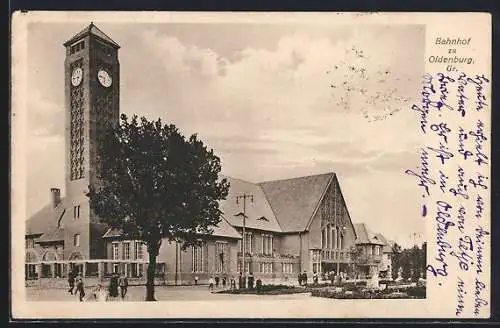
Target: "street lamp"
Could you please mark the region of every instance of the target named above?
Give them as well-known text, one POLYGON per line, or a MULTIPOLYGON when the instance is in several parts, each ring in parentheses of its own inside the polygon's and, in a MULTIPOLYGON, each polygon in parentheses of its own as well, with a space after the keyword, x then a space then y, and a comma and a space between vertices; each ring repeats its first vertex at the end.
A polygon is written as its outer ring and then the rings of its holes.
MULTIPOLYGON (((337 255, 337 275, 339 278, 340 280, 340 252, 338 252, 337 255)), ((346 229, 348 229, 344 226, 341 226, 343 227, 340 230, 340 239, 342 245, 343 234, 346 229)), ((337 249, 341 249, 341 247, 338 247, 339 245, 338 239, 337 241, 337 249)), ((342 246, 341 244, 340 246, 342 246)))
POLYGON ((246 200, 249 199, 253 204, 253 195, 244 193, 245 194, 236 197, 236 203, 239 204, 239 200, 242 199, 243 201, 243 223, 242 232, 243 236, 242 241, 242 264, 243 278, 247 277, 246 276, 246 257, 245 259, 246 253, 246 237, 245 233, 246 227, 246 200))

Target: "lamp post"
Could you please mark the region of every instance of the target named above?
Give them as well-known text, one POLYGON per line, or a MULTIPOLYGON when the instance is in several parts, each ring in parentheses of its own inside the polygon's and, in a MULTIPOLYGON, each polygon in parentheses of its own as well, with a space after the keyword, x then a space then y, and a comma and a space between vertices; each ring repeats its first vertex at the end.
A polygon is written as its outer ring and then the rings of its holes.
POLYGON ((246 202, 248 198, 253 204, 253 195, 244 193, 244 194, 240 195, 236 197, 236 203, 239 204, 240 199, 243 200, 243 223, 242 232, 243 236, 242 241, 242 264, 243 278, 247 277, 246 276, 246 237, 245 233, 246 227, 246 202))
MULTIPOLYGON (((338 252, 337 255, 337 274, 340 279, 340 252, 338 252)), ((336 238, 339 238, 340 237, 340 241, 342 241, 344 231, 347 229, 345 226, 342 226, 340 230, 340 234, 341 235, 336 238)), ((339 245, 338 239, 337 241, 337 245, 336 245, 338 250, 342 249, 340 248, 342 247, 338 247, 339 245)), ((340 246, 342 246, 341 244, 340 246)))

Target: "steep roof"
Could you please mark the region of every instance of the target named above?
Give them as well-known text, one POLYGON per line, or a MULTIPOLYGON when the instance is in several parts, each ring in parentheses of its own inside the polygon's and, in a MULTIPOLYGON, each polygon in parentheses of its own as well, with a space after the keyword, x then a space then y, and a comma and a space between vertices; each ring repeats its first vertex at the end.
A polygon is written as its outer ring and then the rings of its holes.
POLYGON ((306 230, 307 226, 327 187, 335 175, 334 173, 321 174, 282 180, 262 182, 258 184, 264 192, 278 221, 284 232, 297 232, 306 230))
POLYGON ((54 208, 51 202, 45 206, 37 212, 25 222, 26 224, 26 235, 33 235, 52 234, 58 230, 58 223, 66 212, 66 199, 62 198, 59 204, 54 208))
POLYGON ((259 185, 253 183, 230 177, 224 176, 230 184, 228 197, 219 203, 224 217, 232 226, 239 227, 243 226, 243 199, 237 201, 237 197, 246 194, 252 197, 246 200, 245 209, 245 227, 247 228, 279 232, 283 231, 262 189, 259 185))
POLYGON ((354 227, 356 234, 357 237, 355 243, 358 244, 367 244, 386 245, 387 243, 386 239, 385 238, 382 234, 378 233, 374 233, 363 223, 356 223, 355 222, 354 227))
POLYGON ((64 43, 64 46, 66 46, 90 34, 91 34, 111 44, 117 48, 120 48, 120 46, 108 36, 98 28, 91 22, 89 25, 70 39, 64 43))
POLYGON ((366 227, 364 223, 356 223, 355 222, 354 227, 356 234, 357 237, 355 241, 356 244, 370 244, 370 240, 368 232, 366 227))

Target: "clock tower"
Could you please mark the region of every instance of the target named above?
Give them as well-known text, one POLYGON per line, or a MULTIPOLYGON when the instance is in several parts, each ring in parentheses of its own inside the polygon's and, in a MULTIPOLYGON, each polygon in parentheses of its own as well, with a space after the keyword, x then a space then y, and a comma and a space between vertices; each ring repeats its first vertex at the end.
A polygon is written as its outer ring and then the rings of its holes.
POLYGON ((118 55, 119 45, 92 23, 64 44, 66 50, 65 65, 65 151, 65 185, 67 204, 66 210, 71 212, 67 221, 63 226, 71 233, 65 233, 65 258, 80 257, 85 259, 106 258, 102 237, 106 229, 92 212, 86 194, 89 185, 97 182, 99 178, 99 158, 98 154, 99 138, 107 124, 119 124, 119 66, 118 55))

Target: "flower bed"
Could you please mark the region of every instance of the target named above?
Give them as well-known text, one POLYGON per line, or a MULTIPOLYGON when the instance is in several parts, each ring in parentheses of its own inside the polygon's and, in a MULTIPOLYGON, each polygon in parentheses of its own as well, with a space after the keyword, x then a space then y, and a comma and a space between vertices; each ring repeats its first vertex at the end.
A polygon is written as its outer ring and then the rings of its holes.
POLYGON ((247 288, 243 289, 226 290, 218 291, 215 293, 232 294, 255 294, 270 295, 291 294, 302 293, 307 292, 306 288, 293 286, 283 285, 262 285, 259 289, 255 288, 251 289, 247 288))
POLYGON ((369 290, 365 288, 356 287, 350 290, 343 288, 334 289, 328 288, 316 289, 311 291, 311 296, 317 297, 341 299, 422 299, 426 297, 426 291, 425 287, 414 287, 408 288, 403 292, 394 292, 390 290, 369 290))

